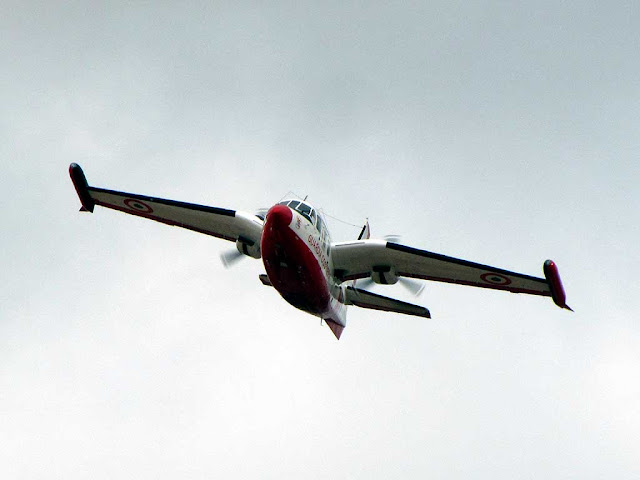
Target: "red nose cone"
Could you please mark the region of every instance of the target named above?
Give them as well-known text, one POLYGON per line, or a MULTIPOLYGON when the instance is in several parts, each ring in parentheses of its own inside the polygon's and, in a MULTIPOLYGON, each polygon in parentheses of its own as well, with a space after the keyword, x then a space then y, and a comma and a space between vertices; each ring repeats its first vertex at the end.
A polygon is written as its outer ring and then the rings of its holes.
POLYGON ((291 223, 293 216, 291 209, 287 206, 278 204, 272 207, 267 214, 266 221, 270 224, 277 228, 280 227, 288 227, 291 223))

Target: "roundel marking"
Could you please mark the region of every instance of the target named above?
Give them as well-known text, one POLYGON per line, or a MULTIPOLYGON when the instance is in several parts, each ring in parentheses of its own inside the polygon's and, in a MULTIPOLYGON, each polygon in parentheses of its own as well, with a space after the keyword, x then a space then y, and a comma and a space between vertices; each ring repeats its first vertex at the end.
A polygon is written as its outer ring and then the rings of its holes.
POLYGON ((133 210, 139 211, 139 212, 148 214, 153 213, 153 209, 148 205, 140 200, 134 199, 129 198, 124 200, 124 204, 128 207, 133 210))
POLYGON ((513 282, 509 278, 503 275, 495 273, 484 273, 479 277, 485 282, 494 285, 501 286, 505 286, 510 284, 513 282))

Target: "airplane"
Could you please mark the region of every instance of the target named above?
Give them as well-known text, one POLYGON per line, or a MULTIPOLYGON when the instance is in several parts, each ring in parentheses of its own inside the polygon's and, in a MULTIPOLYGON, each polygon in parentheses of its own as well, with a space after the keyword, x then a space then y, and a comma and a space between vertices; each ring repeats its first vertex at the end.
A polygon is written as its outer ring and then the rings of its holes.
POLYGON ((561 308, 570 310, 557 266, 552 260, 546 260, 543 265, 544 278, 539 278, 407 246, 394 241, 370 239, 370 229, 367 221, 356 240, 332 243, 323 214, 304 200, 289 199, 278 202, 266 211, 255 214, 111 190, 89 186, 82 168, 73 162, 69 168, 69 173, 81 203, 80 211, 92 212, 97 205, 235 242, 237 251, 222 257, 226 264, 244 256, 262 260, 266 271, 258 277, 264 285, 272 287, 291 305, 324 321, 339 341, 346 324, 346 310, 349 305, 428 318, 432 316, 427 308, 371 292, 358 285, 357 281, 388 285, 412 279, 427 280, 549 297, 561 308))

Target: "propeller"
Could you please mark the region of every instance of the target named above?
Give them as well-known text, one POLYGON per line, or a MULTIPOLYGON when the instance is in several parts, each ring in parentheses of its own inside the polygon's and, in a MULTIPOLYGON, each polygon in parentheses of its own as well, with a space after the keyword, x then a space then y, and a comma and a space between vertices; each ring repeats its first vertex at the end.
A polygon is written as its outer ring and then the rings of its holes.
MULTIPOLYGON (((405 277, 398 277, 398 283, 401 285, 416 297, 419 296, 425 287, 424 283, 420 281, 405 277)), ((374 281, 370 278, 365 278, 356 280, 356 287, 361 288, 368 289, 376 285, 374 281)))
POLYGON ((403 277, 399 277, 398 280, 401 285, 409 291, 416 297, 421 294, 425 287, 425 283, 420 281, 409 278, 403 277))
MULTIPOLYGON (((405 277, 398 276, 398 281, 402 286, 415 296, 418 297, 425 287, 424 283, 420 281, 405 277)), ((356 285, 359 285, 365 288, 370 288, 376 284, 371 278, 364 278, 356 281, 356 285)), ((383 237, 387 242, 398 243, 401 241, 401 237, 398 235, 391 234, 393 235, 386 235, 383 237)))
POLYGON ((234 265, 245 256, 245 255, 236 249, 228 250, 219 254, 224 267, 228 269, 234 265))
MULTIPOLYGON (((238 261, 247 256, 238 250, 238 248, 230 249, 221 253, 220 256, 222 262, 225 268, 229 268, 235 265, 238 261)), ((269 210, 268 208, 262 208, 255 211, 255 216, 264 221, 269 210)))
POLYGON ((264 221, 269 210, 268 208, 260 208, 262 209, 258 209, 255 213, 255 215, 263 221, 264 221))

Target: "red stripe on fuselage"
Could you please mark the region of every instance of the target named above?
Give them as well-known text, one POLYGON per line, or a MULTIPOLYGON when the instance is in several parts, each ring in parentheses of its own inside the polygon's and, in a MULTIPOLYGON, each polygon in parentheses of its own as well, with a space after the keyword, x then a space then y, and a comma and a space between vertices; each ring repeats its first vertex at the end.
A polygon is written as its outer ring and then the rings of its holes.
MULTIPOLYGON (((297 308, 322 317, 330 308, 330 294, 328 284, 321 265, 317 258, 311 250, 311 245, 305 239, 304 230, 297 221, 299 215, 284 205, 275 205, 268 212, 264 226, 261 243, 261 252, 267 274, 272 284, 285 300, 297 308)), ((307 221, 302 217, 302 223, 307 221)))

